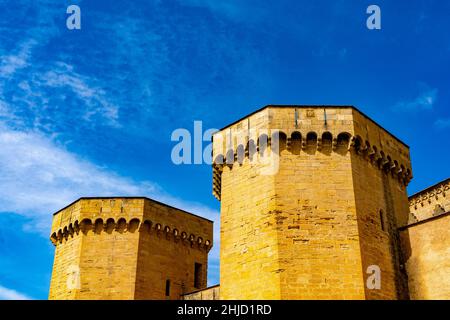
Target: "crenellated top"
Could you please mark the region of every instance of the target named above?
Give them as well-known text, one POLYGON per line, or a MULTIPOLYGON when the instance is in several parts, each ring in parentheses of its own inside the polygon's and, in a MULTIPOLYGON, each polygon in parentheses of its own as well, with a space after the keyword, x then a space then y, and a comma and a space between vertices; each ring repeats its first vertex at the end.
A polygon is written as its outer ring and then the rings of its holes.
POLYGON ((119 197, 103 198, 81 198, 54 214, 50 239, 56 245, 64 243, 69 239, 82 235, 96 236, 105 233, 109 234, 140 233, 140 235, 152 235, 203 250, 209 251, 212 246, 212 236, 213 222, 204 218, 145 197, 119 197))
POLYGON ((343 155, 349 152, 366 160, 374 167, 379 169, 397 179, 402 186, 406 186, 412 178, 409 156, 409 148, 403 143, 353 107, 332 107, 268 106, 232 124, 213 135, 213 194, 219 201, 221 197, 221 175, 225 165, 231 168, 236 164, 242 165, 246 161, 256 165, 259 161, 266 162, 267 158, 287 152, 298 155, 302 153, 313 155, 316 151, 329 155, 336 153, 343 155))
POLYGON ((450 197, 448 196, 450 192, 450 177, 409 197, 410 217, 410 223, 421 221, 432 217, 446 213, 450 211, 450 197))
POLYGON ((79 235, 81 233, 85 235, 89 234, 98 235, 104 232, 111 234, 116 231, 121 234, 126 233, 133 233, 137 232, 149 234, 153 234, 159 237, 163 237, 169 240, 173 240, 177 243, 188 245, 203 250, 209 251, 212 247, 212 242, 208 239, 191 233, 187 230, 180 229, 175 226, 171 226, 165 225, 156 221, 154 222, 147 219, 143 221, 136 217, 128 220, 122 217, 116 221, 113 217, 106 220, 99 218, 94 220, 86 218, 80 221, 76 220, 61 228, 51 234, 50 239, 55 246, 63 243, 69 239, 79 235))
POLYGON ((423 206, 427 203, 431 203, 434 200, 439 200, 439 199, 447 197, 448 193, 450 189, 450 178, 447 179, 436 184, 421 191, 416 193, 409 197, 409 205, 412 209, 413 206, 416 210, 419 206, 423 206))

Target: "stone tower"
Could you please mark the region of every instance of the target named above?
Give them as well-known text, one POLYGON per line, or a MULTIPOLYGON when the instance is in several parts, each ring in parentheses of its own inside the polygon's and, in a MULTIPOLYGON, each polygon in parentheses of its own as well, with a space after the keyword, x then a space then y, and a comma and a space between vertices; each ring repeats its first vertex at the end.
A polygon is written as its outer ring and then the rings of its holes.
POLYGON ((207 273, 208 253, 212 246, 213 222, 200 217, 147 198, 125 198, 81 198, 55 214, 53 218, 51 239, 56 247, 50 290, 49 299, 93 299, 97 300, 108 299, 179 299, 182 294, 206 287, 207 273))
POLYGON ((408 299, 408 287, 400 246, 398 227, 407 224, 409 209, 406 187, 412 177, 408 146, 352 106, 267 106, 222 129, 213 136, 213 193, 221 202, 221 270, 220 281, 221 299, 408 299), (382 287, 373 289, 366 285, 374 267, 379 267, 382 287))

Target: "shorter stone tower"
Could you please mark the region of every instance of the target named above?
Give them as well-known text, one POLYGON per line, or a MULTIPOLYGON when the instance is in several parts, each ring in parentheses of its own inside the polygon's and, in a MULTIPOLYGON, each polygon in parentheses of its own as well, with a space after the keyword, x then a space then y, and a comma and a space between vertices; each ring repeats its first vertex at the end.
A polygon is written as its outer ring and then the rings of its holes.
POLYGON ((50 239, 56 247, 50 290, 49 299, 178 299, 185 293, 206 287, 207 277, 208 253, 212 246, 213 232, 213 222, 206 219, 147 198, 82 198, 54 214, 50 239))

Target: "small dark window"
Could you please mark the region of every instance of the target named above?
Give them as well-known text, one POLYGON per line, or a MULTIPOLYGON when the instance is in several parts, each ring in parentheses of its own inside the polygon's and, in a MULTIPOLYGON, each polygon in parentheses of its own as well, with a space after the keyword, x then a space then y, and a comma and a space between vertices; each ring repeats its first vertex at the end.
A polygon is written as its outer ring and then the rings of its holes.
POLYGON ((170 280, 166 280, 165 294, 167 298, 168 297, 170 296, 170 280))
POLYGON ((380 210, 379 213, 380 219, 380 223, 382 231, 385 231, 385 223, 384 214, 382 210, 380 210))
POLYGON ((331 146, 332 144, 332 142, 333 138, 331 133, 329 132, 324 132, 322 136, 322 145, 325 146, 331 146))
POLYGON ((306 143, 307 145, 312 147, 316 146, 317 142, 317 134, 314 132, 309 132, 307 135, 306 139, 306 143))
POLYGON ((202 286, 202 264, 199 263, 195 263, 194 283, 194 287, 198 289, 200 289, 202 286))

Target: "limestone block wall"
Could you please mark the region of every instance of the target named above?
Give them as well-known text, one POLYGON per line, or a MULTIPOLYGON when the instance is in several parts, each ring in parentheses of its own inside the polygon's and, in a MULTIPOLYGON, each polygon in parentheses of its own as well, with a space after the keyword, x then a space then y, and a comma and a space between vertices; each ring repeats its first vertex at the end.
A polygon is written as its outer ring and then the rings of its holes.
POLYGON ((53 274, 51 281, 49 293, 49 299, 61 299, 68 300, 75 299, 77 291, 75 285, 68 285, 68 283, 77 283, 77 279, 71 277, 76 277, 79 272, 79 257, 81 254, 81 237, 74 238, 68 238, 65 242, 65 246, 56 246, 55 251, 52 275, 53 274))
POLYGON ((345 152, 332 152, 330 144, 317 151, 315 146, 309 146, 303 150, 291 152, 287 150, 281 151, 280 170, 275 177, 276 185, 276 223, 281 281, 280 286, 282 299, 364 299, 364 281, 362 271, 356 209, 353 188, 350 155, 345 152))
POLYGON ((157 299, 165 296, 167 280, 170 282, 170 293, 168 299, 179 299, 182 294, 207 287, 208 252, 212 246, 212 222, 196 216, 184 214, 180 216, 176 209, 152 202, 146 202, 144 206, 145 229, 151 232, 143 232, 139 242, 138 251, 136 292, 135 299, 157 299), (195 283, 196 264, 199 269, 199 280, 195 283))
POLYGON ((82 198, 54 215, 51 239, 56 246, 54 263, 49 295, 49 299, 179 299, 184 290, 191 290, 196 287, 206 287, 207 256, 212 244, 212 222, 202 218, 146 198, 82 198), (199 280, 194 284, 195 274, 199 280), (196 263, 203 268, 195 268, 196 263))
POLYGON ((363 269, 364 273, 370 265, 380 266, 381 276, 381 290, 370 290, 365 286, 366 299, 408 299, 407 276, 403 266, 404 260, 401 250, 398 227, 405 225, 408 219, 408 202, 404 173, 410 178, 410 171, 409 148, 361 114, 354 110, 353 116, 354 133, 358 140, 351 155, 352 169, 355 199, 358 216, 358 225, 363 269))
POLYGON ((240 165, 231 167, 225 166, 222 175, 221 232, 220 271, 221 299, 281 299, 280 280, 280 269, 278 255, 278 238, 276 227, 274 176, 261 175, 258 168, 247 161, 240 165))
POLYGON ((411 299, 420 300, 441 299, 450 300, 450 213, 445 213, 410 225, 401 229, 401 236, 403 248, 406 260, 406 269, 408 274, 410 295, 411 299))

